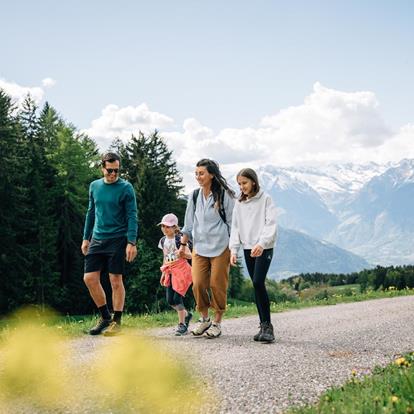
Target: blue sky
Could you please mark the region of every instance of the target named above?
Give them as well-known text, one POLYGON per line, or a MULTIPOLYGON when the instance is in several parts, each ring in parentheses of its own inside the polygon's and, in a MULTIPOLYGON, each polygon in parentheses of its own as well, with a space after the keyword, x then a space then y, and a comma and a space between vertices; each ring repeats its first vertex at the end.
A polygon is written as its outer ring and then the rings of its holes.
MULTIPOLYGON (((136 127, 156 127, 163 131, 180 158, 191 156, 191 161, 200 154, 185 146, 200 143, 206 156, 216 156, 214 145, 230 152, 248 150, 255 162, 280 162, 281 158, 263 159, 267 144, 271 146, 273 133, 281 132, 287 124, 300 124, 300 135, 290 127, 284 132, 287 138, 302 142, 312 136, 320 142, 324 135, 333 134, 322 126, 337 120, 338 102, 343 133, 333 151, 326 154, 306 152, 315 145, 310 141, 303 148, 304 154, 294 162, 339 160, 340 146, 351 140, 356 148, 375 148, 379 153, 372 159, 386 162, 387 148, 382 146, 392 139, 402 149, 392 157, 399 158, 414 141, 414 81, 414 2, 410 1, 201 1, 104 1, 36 2, 16 0, 2 5, 0 84, 40 89, 39 102, 47 100, 70 122, 94 135, 104 147, 110 136, 127 134, 136 127), (41 83, 46 77, 55 80, 47 87, 41 83), (230 143, 237 138, 245 148, 230 143), (357 107, 357 121, 351 109, 357 107), (258 145, 248 147, 252 138, 258 145), (121 122, 113 120, 122 113, 121 122), (93 127, 94 119, 101 126, 93 127), (316 118, 316 127, 310 120, 316 118)), ((370 156, 350 154, 347 161, 366 161, 370 156)), ((280 137, 274 141, 279 148, 286 142, 280 137)), ((244 157, 236 157, 235 162, 244 162, 244 157)), ((223 163, 232 162, 223 156, 223 163)), ((288 150, 282 158, 292 154, 288 150)))

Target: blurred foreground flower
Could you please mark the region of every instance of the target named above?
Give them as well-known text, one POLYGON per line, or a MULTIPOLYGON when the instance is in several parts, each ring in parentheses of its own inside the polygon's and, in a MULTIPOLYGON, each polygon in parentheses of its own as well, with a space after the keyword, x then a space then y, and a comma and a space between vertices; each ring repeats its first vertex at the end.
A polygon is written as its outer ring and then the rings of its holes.
POLYGON ((0 376, 0 403, 10 403, 14 405, 13 400, 44 408, 62 407, 65 402, 65 398, 71 390, 66 379, 64 362, 67 356, 66 348, 64 342, 47 327, 47 321, 55 316, 51 313, 45 312, 40 313, 35 310, 25 310, 17 313, 14 317, 16 321, 0 348, 1 361, 0 376))
MULTIPOLYGON (((173 360, 169 354, 155 346, 150 340, 135 336, 117 337, 117 341, 108 345, 96 361, 95 373, 97 389, 95 395, 105 396, 104 407, 114 412, 149 413, 195 413, 202 405, 206 403, 204 385, 198 384, 184 366, 173 360)), ((211 401, 215 399, 210 395, 211 401)))
POLYGON ((197 382, 181 362, 176 361, 173 355, 155 346, 154 342, 133 334, 109 339, 87 337, 75 341, 78 348, 69 353, 67 338, 58 335, 62 330, 57 328, 56 321, 50 321, 57 315, 35 311, 21 311, 15 315, 4 341, 0 343, 0 413, 34 412, 39 413, 77 413, 81 412, 113 414, 136 413, 195 413, 216 399, 211 393, 206 393, 207 384, 197 382), (208 402, 204 396, 209 395, 208 402))

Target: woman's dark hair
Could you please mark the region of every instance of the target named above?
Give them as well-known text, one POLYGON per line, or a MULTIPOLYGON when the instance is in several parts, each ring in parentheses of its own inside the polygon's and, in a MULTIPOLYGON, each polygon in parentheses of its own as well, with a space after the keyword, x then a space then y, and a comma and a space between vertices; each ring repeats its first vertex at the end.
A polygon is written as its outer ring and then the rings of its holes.
POLYGON ((104 167, 105 169, 106 163, 107 161, 111 163, 117 161, 121 162, 120 161, 120 158, 118 154, 109 152, 109 153, 104 154, 102 157, 102 167, 104 167))
POLYGON ((220 171, 219 165, 216 161, 209 159, 202 159, 197 162, 196 167, 205 167, 209 173, 213 175, 211 189, 215 203, 216 208, 219 210, 221 209, 221 195, 222 191, 226 191, 231 198, 235 198, 235 193, 229 186, 226 180, 222 175, 220 171))
MULTIPOLYGON (((253 183, 252 196, 256 195, 260 190, 260 186, 257 174, 253 169, 249 168, 244 168, 237 174, 236 179, 239 177, 244 177, 251 180, 253 183)), ((242 192, 241 193, 239 197, 239 201, 243 201, 247 199, 247 195, 242 192)))

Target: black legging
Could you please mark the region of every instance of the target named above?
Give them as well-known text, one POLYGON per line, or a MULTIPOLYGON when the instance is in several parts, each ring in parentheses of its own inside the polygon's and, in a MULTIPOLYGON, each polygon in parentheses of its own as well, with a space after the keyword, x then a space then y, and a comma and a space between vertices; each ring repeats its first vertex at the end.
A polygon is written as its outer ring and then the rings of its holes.
POLYGON ((273 249, 265 249, 260 257, 250 257, 251 250, 244 250, 244 255, 247 268, 253 284, 255 295, 255 300, 259 315, 260 322, 270 322, 270 305, 268 296, 265 285, 265 280, 273 255, 273 249))

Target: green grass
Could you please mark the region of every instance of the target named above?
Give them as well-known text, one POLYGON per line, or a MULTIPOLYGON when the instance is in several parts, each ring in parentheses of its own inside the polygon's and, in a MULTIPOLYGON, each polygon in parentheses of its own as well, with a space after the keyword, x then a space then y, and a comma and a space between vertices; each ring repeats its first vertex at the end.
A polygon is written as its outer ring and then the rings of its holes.
MULTIPOLYGON (((328 297, 319 299, 298 299, 294 301, 283 302, 277 303, 271 302, 271 312, 277 313, 293 309, 298 309, 315 306, 319 306, 334 305, 340 303, 363 301, 372 299, 387 298, 399 296, 414 295, 414 290, 368 291, 360 294, 358 285, 348 285, 334 288, 328 287, 321 287, 317 288, 319 292, 328 291, 328 297), (342 296, 341 292, 347 288, 347 294, 342 296)), ((123 319, 124 328, 143 329, 162 327, 173 326, 178 322, 176 312, 172 311, 159 312, 161 313, 136 315, 124 314, 123 319)), ((65 336, 74 337, 82 335, 95 323, 96 317, 90 316, 69 316, 53 318, 50 323, 54 327, 65 336)), ((249 315, 257 315, 257 310, 255 304, 231 299, 229 301, 228 308, 225 315, 226 318, 236 318, 249 315)), ((11 328, 13 329, 13 320, 9 318, 0 320, 0 339, 6 337, 11 328)), ((194 318, 198 318, 195 313, 194 318)))
POLYGON ((384 368, 376 368, 372 375, 359 378, 354 375, 345 385, 331 389, 322 395, 318 403, 300 408, 295 408, 288 410, 287 414, 330 414, 334 413, 347 414, 377 414, 381 413, 406 414, 414 413, 414 352, 399 358, 384 368))

